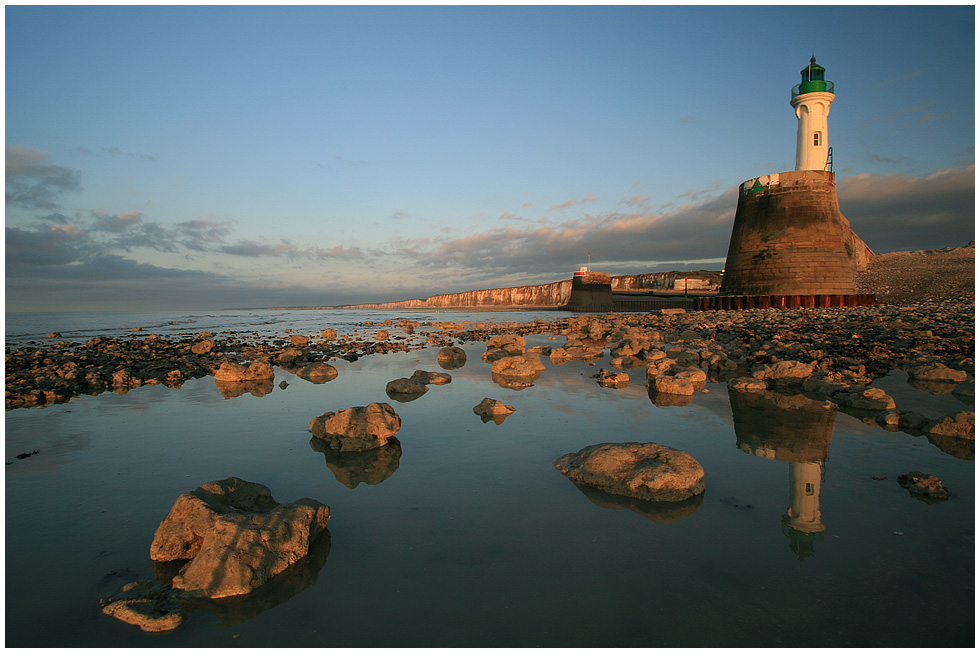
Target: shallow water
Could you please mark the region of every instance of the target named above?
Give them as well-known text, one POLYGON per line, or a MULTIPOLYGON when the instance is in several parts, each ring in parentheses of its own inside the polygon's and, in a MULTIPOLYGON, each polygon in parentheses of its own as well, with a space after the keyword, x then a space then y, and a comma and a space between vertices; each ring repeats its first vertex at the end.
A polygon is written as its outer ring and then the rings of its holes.
MULTIPOLYGON (((480 357, 485 345, 471 344, 466 366, 449 371, 454 381, 405 404, 387 398, 384 383, 422 369, 441 372, 434 349, 337 361, 338 379, 317 386, 279 369, 272 393, 223 398, 211 377, 186 382, 180 390, 152 386, 6 414, 6 646, 972 646, 974 627, 974 464, 919 437, 888 431, 810 400, 770 401, 711 383, 686 406, 657 406, 647 393, 643 369, 632 371, 627 389, 601 388, 590 376, 609 361, 550 364, 532 387, 517 391, 496 386, 480 357), (197 609, 174 633, 153 636, 102 614, 98 601, 132 580, 157 578, 148 556, 154 531, 180 493, 229 475, 264 484, 281 503, 310 496, 331 506, 329 553, 267 595, 224 605, 222 610, 197 609), (705 468, 707 488, 701 500, 670 512, 580 491, 551 465, 556 458, 592 444, 625 441, 656 442, 691 453, 705 468), (368 477, 363 459, 347 470, 311 446, 307 423, 317 414, 372 402, 388 401, 402 418, 398 466, 368 477), (914 469, 939 476, 953 496, 933 505, 912 498, 895 478, 914 469), (471 410, 486 396, 517 408, 502 424, 485 423, 471 410), (785 517, 791 505, 802 514, 793 524, 785 517)), ((969 409, 950 395, 926 395, 897 374, 874 384, 910 390, 903 405, 937 415, 969 409)), ((562 344, 536 335, 527 344, 562 344)))

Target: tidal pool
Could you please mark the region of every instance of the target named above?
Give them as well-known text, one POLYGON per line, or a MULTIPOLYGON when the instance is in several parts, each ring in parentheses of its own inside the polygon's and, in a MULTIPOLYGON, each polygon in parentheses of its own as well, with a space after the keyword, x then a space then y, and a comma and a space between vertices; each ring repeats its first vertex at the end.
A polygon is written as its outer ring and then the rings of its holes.
MULTIPOLYGON (((384 384, 420 369, 440 372, 435 349, 334 362, 339 378, 318 386, 278 369, 272 393, 224 398, 211 377, 187 381, 179 391, 156 385, 6 413, 6 646, 241 646, 248 647, 591 646, 972 646, 974 634, 975 510, 973 443, 945 451, 925 437, 889 431, 806 398, 731 393, 725 384, 710 384, 687 405, 658 405, 647 392, 643 369, 630 371, 631 383, 624 389, 602 388, 590 377, 609 361, 550 364, 531 387, 515 391, 496 384, 480 357, 484 344, 471 344, 466 366, 448 371, 454 379, 405 404, 386 397, 384 384), (303 567, 259 597, 195 607, 182 628, 154 636, 102 614, 99 601, 133 580, 158 578, 148 554, 154 532, 180 494, 230 475, 266 485, 280 503, 308 496, 331 506, 330 541, 303 567), (554 459, 592 444, 625 441, 656 442, 688 452, 704 466, 707 490, 700 500, 669 509, 580 490, 553 467, 554 459), (389 402, 402 418, 398 450, 346 461, 312 446, 307 424, 321 413, 374 402, 389 402), (913 469, 939 476, 952 495, 934 504, 913 498, 895 479, 913 469), (517 408, 503 423, 485 422, 471 410, 487 396, 517 408)), ((910 386, 898 372, 877 382, 906 407, 933 417, 970 409, 950 394, 933 396, 910 386)), ((533 335, 527 345, 562 343, 533 335)))

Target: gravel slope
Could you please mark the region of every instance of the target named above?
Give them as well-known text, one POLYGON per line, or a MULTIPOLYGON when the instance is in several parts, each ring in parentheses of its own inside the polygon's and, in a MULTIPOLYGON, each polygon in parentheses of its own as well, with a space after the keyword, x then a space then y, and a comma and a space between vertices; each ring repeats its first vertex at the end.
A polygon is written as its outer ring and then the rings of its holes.
POLYGON ((928 300, 961 299, 974 301, 976 280, 974 257, 975 248, 972 240, 967 246, 905 252, 895 252, 877 255, 867 270, 857 276, 858 292, 865 293, 875 293, 879 304, 904 304, 928 300))

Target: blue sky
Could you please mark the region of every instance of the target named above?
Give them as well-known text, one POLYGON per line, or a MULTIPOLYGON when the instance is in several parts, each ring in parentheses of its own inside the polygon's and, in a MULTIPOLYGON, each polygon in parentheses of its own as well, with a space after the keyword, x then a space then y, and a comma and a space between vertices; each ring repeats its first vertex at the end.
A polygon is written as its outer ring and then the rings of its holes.
POLYGON ((797 122, 788 99, 813 53, 837 91, 828 127, 842 212, 875 252, 963 245, 974 237, 975 10, 972 5, 946 7, 558 6, 421 7, 245 6, 96 7, 7 5, 6 10, 6 309, 18 310, 130 310, 319 305, 395 300, 461 290, 541 283, 565 279, 591 255, 593 268, 617 274, 724 266, 739 183, 759 175, 794 169, 797 122))

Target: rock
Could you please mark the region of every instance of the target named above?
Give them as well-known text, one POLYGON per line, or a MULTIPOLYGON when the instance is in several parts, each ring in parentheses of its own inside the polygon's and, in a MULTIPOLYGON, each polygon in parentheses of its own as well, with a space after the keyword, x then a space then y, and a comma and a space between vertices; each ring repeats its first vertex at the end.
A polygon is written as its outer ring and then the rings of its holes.
POLYGON ((46 338, 61 338, 62 334, 59 332, 55 331, 48 334, 47 334, 46 338))
POLYGON ((538 356, 508 356, 493 362, 491 373, 511 377, 522 377, 539 375, 544 371, 545 367, 538 356))
POLYGON ((782 360, 770 365, 765 365, 753 370, 752 375, 755 379, 770 380, 776 385, 802 385, 813 373, 815 368, 813 364, 790 360, 782 360))
POLYGON ((416 370, 410 378, 421 382, 424 384, 443 385, 451 383, 452 379, 451 374, 436 372, 431 372, 420 370, 416 370))
POLYGON ((908 369, 909 378, 918 380, 939 382, 960 383, 965 381, 969 378, 969 373, 959 370, 952 369, 941 363, 934 363, 930 364, 915 366, 908 369))
POLYGON ((473 412, 483 418, 484 423, 491 420, 498 424, 502 423, 506 417, 516 411, 513 406, 506 405, 496 399, 488 398, 484 398, 481 403, 473 408, 473 412))
POLYGON ((933 475, 923 474, 922 472, 912 471, 907 474, 901 475, 897 479, 899 484, 903 487, 909 490, 911 495, 918 498, 937 499, 945 499, 949 497, 949 493, 943 485, 940 479, 933 475))
POLYGON ((702 369, 692 366, 679 370, 676 366, 672 371, 672 376, 677 379, 681 379, 689 381, 696 390, 704 387, 707 382, 707 375, 702 369))
POLYGON ((388 382, 385 389, 387 395, 391 398, 402 401, 410 401, 422 396, 428 391, 426 384, 418 379, 414 378, 400 378, 388 382))
POLYGON ((285 365, 296 364, 305 360, 307 356, 307 352, 301 348, 295 347, 289 347, 280 353, 277 359, 280 365, 285 365))
POLYGON ((337 338, 337 330, 330 328, 321 331, 321 337, 325 340, 332 340, 337 338))
POLYGON ((590 378, 597 378, 599 385, 604 387, 619 388, 623 388, 628 386, 630 379, 629 375, 624 372, 615 373, 604 369, 600 369, 599 373, 590 378))
POLYGON ((200 355, 209 353, 214 350, 216 344, 213 339, 206 339, 195 343, 191 348, 192 353, 200 355))
POLYGON ((307 365, 296 372, 299 377, 314 383, 324 383, 332 380, 338 376, 338 370, 333 366, 323 362, 315 362, 307 365))
POLYGON ((290 343, 295 347, 299 348, 308 346, 309 342, 309 337, 301 335, 292 335, 289 339, 290 343))
POLYGON ((211 528, 218 515, 228 512, 265 512, 279 505, 272 497, 268 488, 259 484, 244 481, 235 476, 221 481, 214 481, 179 496, 166 520, 157 528, 150 550, 151 559, 157 561, 167 561, 191 559, 199 552, 203 534, 211 528))
POLYGON ((389 339, 390 335, 389 331, 385 330, 378 330, 375 335, 375 339, 379 341, 385 341, 389 339))
POLYGON ((172 593, 162 590, 133 592, 131 587, 126 593, 135 595, 113 601, 103 606, 103 613, 129 624, 137 626, 145 632, 166 632, 174 630, 182 625, 185 619, 185 615, 179 606, 172 593))
POLYGON ((555 467, 563 474, 578 485, 583 485, 613 494, 628 496, 651 501, 681 501, 705 492, 704 470, 698 462, 687 453, 658 444, 629 442, 620 444, 608 443, 592 445, 577 452, 564 455, 554 462, 555 467))
POLYGON ((313 542, 326 528, 330 515, 329 507, 313 499, 303 498, 292 503, 279 505, 266 512, 243 513, 235 511, 218 515, 211 529, 204 533, 199 552, 172 580, 172 587, 190 596, 199 596, 214 599, 248 594, 307 555, 313 542))
POLYGON ((839 404, 857 409, 866 410, 890 410, 896 407, 894 399, 878 388, 869 387, 865 388, 845 391, 833 395, 833 400, 839 404))
POLYGON ((734 390, 746 392, 760 392, 768 389, 768 385, 766 381, 749 377, 740 377, 738 378, 733 378, 728 381, 728 386, 734 390))
POLYGON ((672 347, 666 351, 666 355, 669 359, 673 359, 675 364, 686 367, 697 364, 701 358, 698 352, 689 350, 682 347, 672 347))
POLYGON ((214 374, 216 381, 231 382, 238 382, 264 380, 274 378, 274 371, 272 367, 269 363, 258 361, 253 362, 246 368, 241 365, 227 361, 222 363, 218 370, 214 374))
POLYGON ((658 375, 648 378, 650 389, 662 394, 693 396, 695 389, 691 381, 685 378, 681 378, 665 375, 658 375))
POLYGON ((465 365, 467 358, 465 351, 459 347, 452 346, 443 348, 438 352, 437 359, 440 366, 444 369, 457 369, 465 365))
POLYGON ((519 353, 523 353, 526 347, 526 340, 519 335, 507 333, 491 337, 486 344, 487 349, 500 348, 519 353))
POLYGON ((924 426, 922 430, 926 433, 933 435, 961 438, 971 440, 975 439, 974 431, 975 425, 975 413, 972 411, 962 411, 953 416, 945 416, 939 419, 931 421, 924 426))
MULTIPOLYGON (((646 364, 648 379, 652 377, 663 375, 669 373, 672 369, 678 365, 677 360, 668 357, 664 354, 663 356, 652 358, 648 357, 646 364)), ((663 354, 663 352, 658 353, 663 354)))
POLYGON ((355 407, 335 412, 325 413, 311 421, 309 428, 312 435, 328 442, 333 449, 340 451, 360 451, 377 448, 385 445, 390 437, 395 436, 400 429, 401 420, 389 404, 374 402, 365 407, 355 407))

